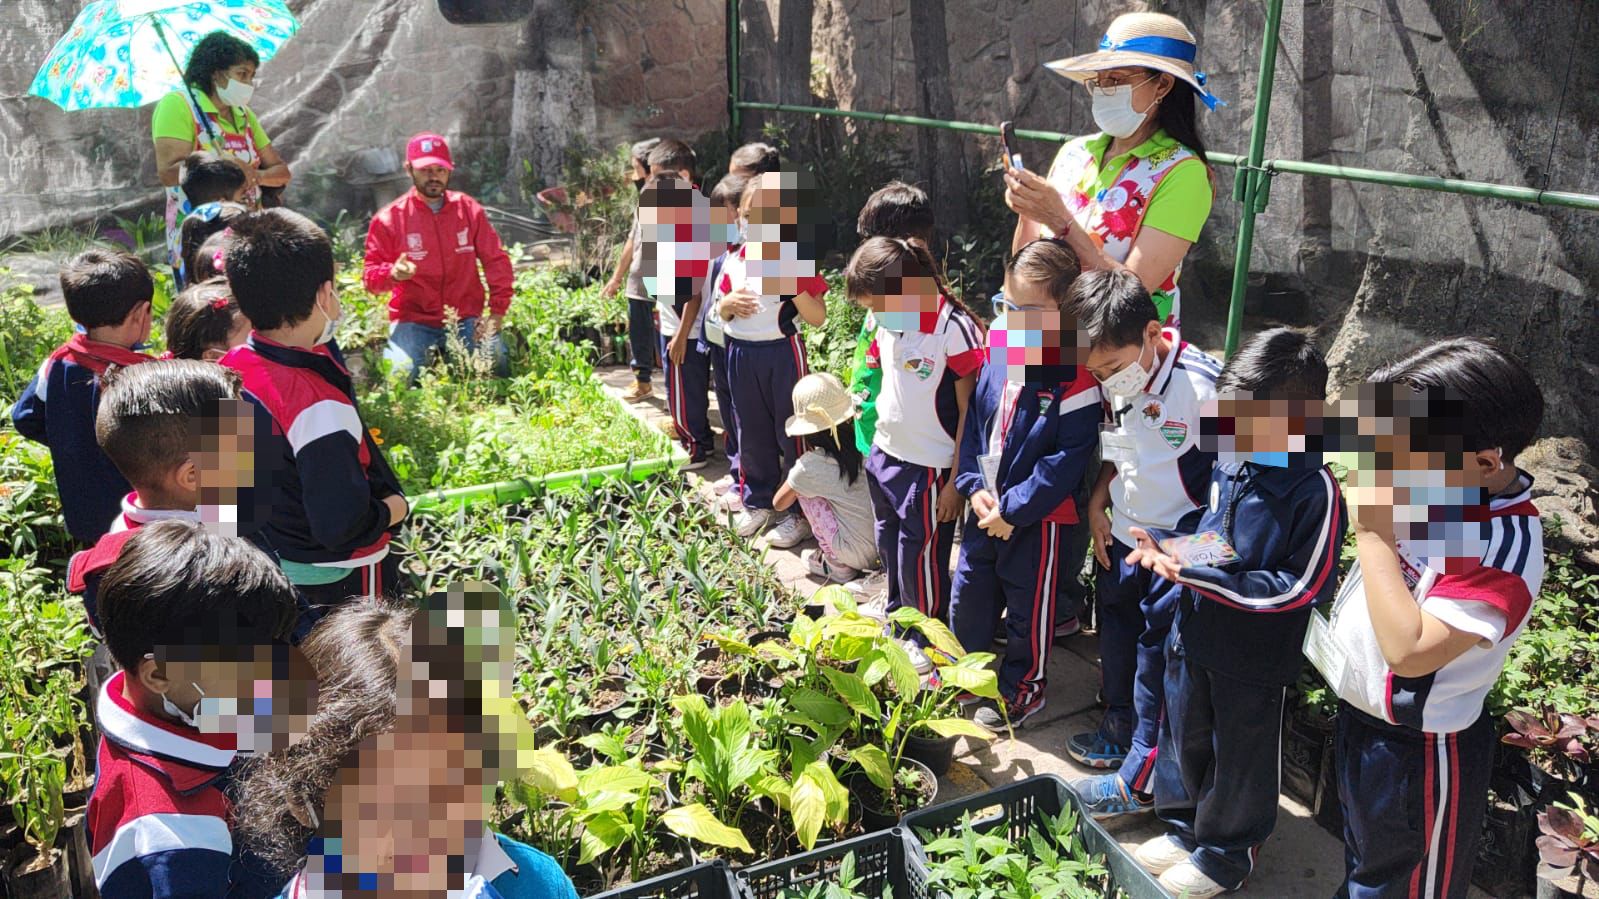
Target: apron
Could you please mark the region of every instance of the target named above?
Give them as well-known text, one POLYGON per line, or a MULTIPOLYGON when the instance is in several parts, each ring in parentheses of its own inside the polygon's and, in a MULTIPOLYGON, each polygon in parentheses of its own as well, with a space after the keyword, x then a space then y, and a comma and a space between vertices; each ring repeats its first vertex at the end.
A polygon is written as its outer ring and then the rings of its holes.
MULTIPOLYGON (((1069 142, 1060 152, 1051 168, 1048 179, 1061 194, 1071 215, 1112 260, 1125 263, 1140 231, 1151 198, 1162 179, 1179 164, 1197 157, 1181 144, 1143 158, 1132 155, 1109 189, 1096 190, 1095 185, 1100 172, 1098 163, 1087 145, 1092 136, 1069 142)), ((1180 293, 1177 287, 1182 265, 1180 261, 1168 278, 1153 294, 1158 307, 1169 297, 1170 306, 1165 325, 1176 328, 1180 320, 1180 293)), ((1045 228, 1045 236, 1054 236, 1045 228)))
MULTIPOLYGON (((181 93, 193 117, 196 130, 195 151, 206 149, 218 155, 245 163, 259 165, 260 157, 253 139, 253 129, 248 126, 248 113, 243 134, 231 134, 222 129, 218 116, 203 113, 187 89, 181 93)), ((184 172, 180 165, 178 185, 166 187, 166 240, 169 262, 176 271, 180 266, 180 238, 182 221, 193 210, 181 186, 184 172)), ((260 207, 260 187, 250 187, 243 204, 252 210, 260 207)), ((238 111, 234 110, 234 115, 237 122, 238 111)))

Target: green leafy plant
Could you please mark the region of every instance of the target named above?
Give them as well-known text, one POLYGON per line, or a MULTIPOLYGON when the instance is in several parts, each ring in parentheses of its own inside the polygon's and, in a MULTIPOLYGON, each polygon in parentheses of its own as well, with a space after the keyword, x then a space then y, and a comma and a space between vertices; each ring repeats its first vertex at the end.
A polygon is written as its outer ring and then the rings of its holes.
POLYGON ((698 694, 676 697, 672 703, 692 753, 683 771, 685 785, 684 798, 700 798, 668 813, 662 820, 674 833, 696 842, 751 853, 755 851, 739 828, 746 808, 757 795, 757 785, 774 770, 776 751, 760 746, 748 705, 739 699, 713 709, 698 694))
POLYGON ((1069 808, 1056 817, 1042 816, 1030 829, 1025 840, 1015 844, 1000 831, 982 833, 973 827, 970 814, 964 817, 958 830, 925 843, 929 862, 929 885, 953 899, 1039 899, 1046 896, 1067 899, 1100 899, 1105 893, 1108 871, 1100 858, 1090 856, 1079 840, 1077 815, 1069 808))

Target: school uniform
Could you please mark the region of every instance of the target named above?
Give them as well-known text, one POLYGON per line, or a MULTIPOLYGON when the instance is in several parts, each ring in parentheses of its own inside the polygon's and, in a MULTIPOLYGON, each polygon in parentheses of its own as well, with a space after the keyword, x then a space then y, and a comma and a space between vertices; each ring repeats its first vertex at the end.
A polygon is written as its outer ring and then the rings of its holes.
POLYGON ((1117 470, 1110 484, 1112 541, 1108 548, 1110 569, 1098 569, 1096 582, 1103 695, 1108 707, 1100 732, 1113 743, 1130 746, 1119 770, 1123 781, 1134 791, 1149 792, 1164 690, 1164 645, 1174 619, 1181 588, 1124 559, 1136 545, 1129 528, 1158 529, 1175 533, 1192 533, 1206 504, 1215 454, 1202 451, 1198 443, 1203 404, 1215 397, 1215 381, 1222 364, 1183 341, 1177 329, 1162 330, 1172 348, 1136 397, 1106 397, 1106 423, 1101 438, 1101 456, 1117 470))
POLYGON ((714 391, 723 428, 724 453, 728 462, 730 474, 736 484, 740 479, 737 432, 727 367, 727 353, 721 320, 714 313, 715 304, 722 296, 719 285, 723 264, 735 247, 712 261, 705 285, 705 292, 700 311, 698 349, 707 357, 714 391))
MULTIPOLYGON (((722 329, 726 344, 728 377, 738 439, 741 498, 746 509, 771 509, 773 498, 787 471, 804 451, 803 440, 785 435, 785 422, 792 414, 792 387, 809 372, 804 344, 798 333, 798 310, 793 301, 796 295, 761 295, 760 309, 750 316, 723 320, 722 329)), ((722 267, 717 290, 724 295, 744 286, 749 278, 746 245, 730 252, 722 267)), ((824 297, 828 287, 822 276, 800 278, 797 289, 817 298, 824 297)))
POLYGON ((631 357, 629 361, 638 382, 649 383, 654 369, 657 346, 655 314, 655 304, 644 287, 642 261, 642 228, 638 211, 635 210, 631 239, 633 253, 624 291, 628 304, 628 338, 631 357))
POLYGON ((208 734, 146 714, 123 695, 125 672, 119 671, 99 690, 95 716, 102 735, 97 753, 96 779, 86 813, 89 849, 99 895, 121 899, 152 899, 175 896, 215 896, 240 899, 275 896, 284 879, 268 874, 265 864, 242 849, 231 834, 228 790, 235 774, 236 738, 230 734, 208 734))
POLYGON ((92 340, 80 332, 49 354, 12 408, 11 417, 19 434, 49 447, 67 532, 82 544, 92 544, 106 533, 112 519, 119 513, 119 501, 132 487, 101 450, 95 438, 95 421, 100 393, 99 378, 110 365, 125 366, 153 361, 151 356, 117 345, 92 340))
MULTIPOLYGON (((1280 785, 1280 737, 1285 689, 1298 680, 1303 661, 1301 647, 1313 607, 1332 599, 1347 518, 1336 478, 1324 467, 1301 469, 1267 467, 1248 462, 1228 462, 1215 467, 1206 508, 1195 533, 1219 535, 1239 556, 1231 562, 1183 566, 1178 575, 1183 588, 1174 627, 1166 648, 1165 699, 1153 776, 1156 813, 1172 828, 1173 836, 1192 852, 1191 861, 1213 881, 1229 889, 1241 886, 1253 870, 1257 851, 1274 829, 1280 785)), ((1168 531, 1150 531, 1157 542, 1175 535, 1168 531)))
POLYGON ((279 555, 283 569, 310 605, 307 617, 315 618, 354 595, 374 598, 391 590, 398 576, 397 560, 389 554, 389 541, 395 525, 382 498, 402 494, 396 476, 360 418, 349 372, 323 347, 303 349, 281 345, 252 332, 246 344, 231 350, 220 363, 241 372, 245 398, 256 408, 256 481, 274 486, 263 499, 265 535, 279 555))
MULTIPOLYGON (((657 296, 658 346, 665 379, 669 412, 679 441, 693 460, 701 460, 712 452, 714 441, 708 418, 708 399, 710 375, 710 356, 700 350, 701 317, 697 316, 688 322, 682 320, 689 296, 657 296), (681 364, 673 362, 667 348, 681 328, 688 328, 684 358, 681 364)), ((701 281, 700 290, 702 301, 707 292, 703 287, 712 280, 707 277, 701 281)), ((702 271, 708 271, 709 263, 701 260, 702 271)))
POLYGON ((887 609, 910 605, 931 618, 943 619, 950 598, 949 566, 955 522, 937 522, 936 502, 956 463, 956 435, 960 413, 954 386, 959 379, 977 373, 984 360, 986 341, 979 323, 959 307, 942 296, 936 313, 923 314, 917 330, 900 332, 879 324, 875 340, 884 373, 877 404, 878 420, 866 465, 877 522, 876 539, 888 580, 887 609))
POLYGON ((1001 609, 1005 611, 1008 639, 999 675, 1000 691, 1013 711, 1027 708, 1044 695, 1047 659, 1053 642, 1054 612, 1060 579, 1075 574, 1074 562, 1066 553, 1070 527, 1081 522, 1074 496, 1093 457, 1100 418, 1100 392, 1097 381, 1083 368, 1073 369, 1070 379, 1051 384, 1009 381, 1003 362, 984 366, 971 399, 954 484, 966 498, 985 488, 998 500, 1000 516, 1015 528, 1008 540, 993 538, 979 526, 976 514, 969 511, 954 579, 950 621, 957 639, 971 651, 989 646, 1001 609), (989 484, 983 469, 983 457, 997 457, 995 483, 989 484))
POLYGON ((1464 518, 1484 522, 1486 541, 1480 560, 1463 570, 1440 571, 1402 539, 1397 544, 1403 574, 1420 609, 1456 629, 1477 635, 1482 640, 1435 672, 1415 677, 1399 676, 1389 668, 1375 637, 1359 563, 1347 573, 1325 628, 1314 618, 1305 650, 1340 697, 1334 750, 1340 802, 1345 819, 1346 879, 1338 895, 1358 899, 1466 896, 1483 815, 1496 737, 1494 721, 1484 708, 1485 695, 1499 677, 1513 643, 1525 628, 1544 573, 1541 522, 1531 499, 1532 477, 1520 472, 1514 486, 1464 518))

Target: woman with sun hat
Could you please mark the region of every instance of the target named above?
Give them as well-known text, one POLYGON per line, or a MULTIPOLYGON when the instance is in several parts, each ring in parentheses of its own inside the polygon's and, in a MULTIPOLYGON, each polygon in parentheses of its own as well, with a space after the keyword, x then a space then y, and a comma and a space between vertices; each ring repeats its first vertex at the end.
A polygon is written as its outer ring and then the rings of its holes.
POLYGON ((1013 240, 1012 252, 1041 236, 1061 236, 1079 256, 1084 269, 1125 268, 1137 275, 1153 297, 1160 315, 1172 326, 1179 322, 1178 280, 1184 255, 1199 235, 1212 207, 1213 191, 1209 166, 1197 125, 1198 103, 1212 109, 1220 102, 1205 89, 1206 76, 1195 69, 1196 39, 1179 19, 1158 13, 1130 13, 1114 19, 1095 52, 1047 63, 1047 68, 1084 85, 1091 95, 1093 114, 1099 133, 1075 139, 1062 147, 1045 177, 1024 169, 1008 168, 1005 176, 1007 205, 1020 216, 1013 240))

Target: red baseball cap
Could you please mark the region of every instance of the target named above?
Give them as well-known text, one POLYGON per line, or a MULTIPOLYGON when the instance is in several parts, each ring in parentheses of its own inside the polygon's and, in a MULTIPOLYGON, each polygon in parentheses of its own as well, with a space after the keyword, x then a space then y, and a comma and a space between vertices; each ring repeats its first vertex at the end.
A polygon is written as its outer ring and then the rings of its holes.
POLYGON ((406 159, 415 169, 431 166, 440 166, 453 171, 453 164, 449 148, 442 136, 434 133, 422 133, 411 138, 407 145, 406 159))

